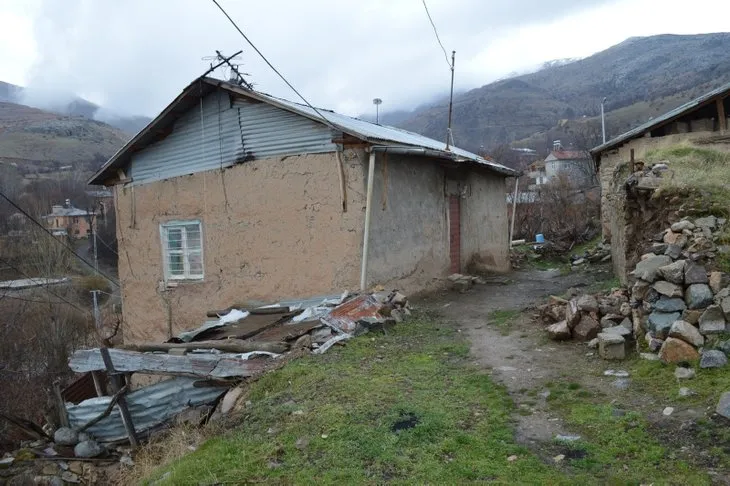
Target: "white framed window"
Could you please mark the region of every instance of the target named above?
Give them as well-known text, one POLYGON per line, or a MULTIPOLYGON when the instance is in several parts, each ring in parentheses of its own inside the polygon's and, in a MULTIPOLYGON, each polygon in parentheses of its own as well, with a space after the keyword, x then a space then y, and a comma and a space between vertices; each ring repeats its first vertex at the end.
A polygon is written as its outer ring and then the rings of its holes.
POLYGON ((195 220, 191 221, 173 221, 162 224, 160 228, 164 262, 165 278, 171 280, 202 280, 204 275, 203 260, 202 226, 200 221, 195 220))

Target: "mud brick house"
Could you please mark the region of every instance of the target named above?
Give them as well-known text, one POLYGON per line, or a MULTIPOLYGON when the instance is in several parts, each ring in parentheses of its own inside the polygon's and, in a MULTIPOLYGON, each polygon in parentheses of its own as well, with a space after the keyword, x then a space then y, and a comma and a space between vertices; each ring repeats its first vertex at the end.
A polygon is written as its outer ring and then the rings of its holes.
POLYGON ((225 307, 250 299, 266 300, 331 294, 381 283, 412 291, 432 283, 434 278, 473 267, 501 272, 509 269, 507 208, 504 196, 505 177, 517 175, 514 170, 429 138, 280 99, 205 76, 194 81, 150 123, 105 164, 89 182, 114 188, 125 341, 155 340, 200 324, 206 310, 225 307))
POLYGON ((54 235, 61 236, 68 236, 75 239, 87 238, 91 233, 95 223, 97 212, 88 211, 74 207, 67 198, 64 205, 52 205, 52 212, 42 217, 45 219, 47 228, 52 231, 54 235))
POLYGON ((629 173, 632 162, 641 162, 650 151, 682 144, 704 147, 722 151, 730 152, 730 135, 728 131, 730 108, 730 84, 726 84, 668 112, 591 150, 591 154, 599 171, 602 199, 601 204, 603 235, 611 241, 613 264, 616 275, 625 282, 628 268, 632 266, 631 257, 627 255, 626 246, 628 225, 625 193, 622 189, 622 185, 629 173))

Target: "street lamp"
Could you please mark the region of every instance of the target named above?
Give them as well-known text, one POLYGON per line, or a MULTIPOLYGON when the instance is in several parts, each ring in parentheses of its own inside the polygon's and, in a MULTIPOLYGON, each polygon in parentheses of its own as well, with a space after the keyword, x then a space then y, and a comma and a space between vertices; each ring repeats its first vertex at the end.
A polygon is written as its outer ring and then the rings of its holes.
POLYGON ((374 106, 375 104, 376 110, 376 124, 379 124, 379 105, 382 104, 382 99, 378 98, 374 98, 373 101, 374 106))
POLYGON ((606 135, 605 122, 604 105, 607 99, 605 96, 601 102, 601 116, 602 132, 602 136, 603 144, 607 143, 606 142, 606 135))

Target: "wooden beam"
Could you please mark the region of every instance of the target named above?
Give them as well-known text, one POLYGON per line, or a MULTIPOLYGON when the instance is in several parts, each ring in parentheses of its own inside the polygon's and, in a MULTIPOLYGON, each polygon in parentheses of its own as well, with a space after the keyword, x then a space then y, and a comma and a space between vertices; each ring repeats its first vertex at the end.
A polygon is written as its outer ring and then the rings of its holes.
POLYGON ((121 418, 132 448, 136 448, 139 443, 133 422, 125 400, 124 394, 126 390, 126 386, 121 383, 121 379, 117 373, 108 348, 104 347, 96 350, 111 381, 112 390, 115 395, 121 418))
POLYGON ((727 131, 727 120, 724 107, 724 99, 719 97, 716 101, 717 114, 719 123, 719 131, 727 131))
POLYGON ((122 350, 141 352, 168 352, 172 350, 180 349, 190 351, 197 349, 201 349, 216 350, 231 353, 244 353, 254 351, 263 351, 277 353, 279 354, 287 351, 289 347, 286 343, 276 342, 270 343, 256 342, 252 342, 236 339, 205 341, 182 343, 171 343, 133 344, 120 346, 122 350))
MULTIPOLYGON (((175 355, 146 353, 117 349, 109 349, 108 353, 113 360, 115 372, 133 372, 213 378, 246 377, 263 372, 267 366, 267 360, 258 359, 250 360, 244 360, 232 354, 191 354, 179 356, 175 355)), ((69 366, 73 371, 81 373, 91 371, 105 369, 105 364, 99 349, 87 349, 74 352, 69 361, 69 366)))

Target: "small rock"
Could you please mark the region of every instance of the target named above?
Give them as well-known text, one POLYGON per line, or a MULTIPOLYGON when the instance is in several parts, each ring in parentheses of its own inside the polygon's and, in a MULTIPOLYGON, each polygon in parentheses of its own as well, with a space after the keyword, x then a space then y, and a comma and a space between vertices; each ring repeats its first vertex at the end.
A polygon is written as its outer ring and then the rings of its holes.
POLYGON ((702 353, 700 363, 700 368, 721 368, 726 366, 728 362, 726 355, 720 350, 707 350, 702 353))
POLYGON ((695 229, 695 225, 690 221, 686 220, 682 220, 671 225, 671 231, 676 232, 674 233, 679 233, 685 230, 691 230, 695 229))
POLYGON ((664 252, 664 255, 669 257, 674 260, 678 259, 681 255, 682 251, 682 247, 678 245, 674 244, 668 244, 664 252))
POLYGON ((123 454, 125 455, 122 455, 119 462, 123 465, 129 467, 134 467, 135 463, 131 456, 127 454, 123 454))
POLYGON ((691 396, 695 394, 696 393, 686 387, 680 387, 679 392, 678 392, 680 397, 687 397, 691 396))
POLYGON ((691 368, 686 368, 681 366, 676 368, 674 374, 676 379, 681 380, 688 379, 692 379, 696 377, 696 372, 691 368))
POLYGON ((612 382, 612 386, 617 389, 622 390, 627 390, 630 386, 630 384, 631 380, 627 378, 618 378, 612 382))
POLYGON ((703 335, 723 333, 726 326, 724 314, 720 306, 714 305, 710 305, 701 316, 699 320, 699 327, 700 331, 703 335))
MULTIPOLYGON (((656 311, 668 313, 677 312, 681 312, 685 310, 686 306, 683 299, 675 297, 676 298, 670 298, 664 295, 662 295, 654 304, 654 308, 656 311)), ((681 293, 681 287, 680 290, 681 293)))
POLYGON ((688 286, 685 292, 685 302, 689 309, 698 309, 707 307, 713 303, 713 295, 711 289, 707 284, 697 283, 688 286))
POLYGON ((236 387, 229 390, 224 396, 221 402, 219 409, 222 414, 226 414, 230 412, 233 408, 241 395, 242 395, 244 391, 242 387, 236 387))
POLYGON ((513 462, 517 460, 518 458, 518 456, 514 455, 512 455, 507 458, 508 463, 509 462, 513 462))
MULTIPOLYGON (((308 349, 312 347, 312 337, 308 334, 306 334, 301 336, 297 339, 292 347, 294 349, 308 349)), ((391 313, 391 317, 393 317, 392 312, 391 313)))
POLYGON ((105 453, 105 448, 99 444, 95 441, 91 440, 89 440, 82 442, 78 443, 74 448, 74 456, 82 458, 92 458, 97 457, 105 453))
POLYGON ((556 463, 558 463, 564 460, 566 455, 560 454, 553 457, 553 461, 556 463))
POLYGON ((699 359, 699 354, 693 346, 680 339, 670 337, 666 339, 659 352, 660 359, 665 363, 690 362, 699 359))
POLYGON ((720 292, 723 288, 727 287, 730 283, 730 276, 726 273, 718 271, 714 271, 710 273, 709 280, 709 285, 712 291, 716 294, 720 292))
POLYGON ((571 299, 565 307, 565 319, 567 324, 570 329, 574 328, 577 325, 581 318, 581 314, 577 304, 577 299, 573 298, 575 299, 571 299))
POLYGON ((611 369, 603 371, 604 376, 625 377, 630 377, 629 372, 628 372, 624 370, 616 370, 611 369))
POLYGON ((291 415, 296 416, 302 416, 304 415, 304 411, 302 410, 297 410, 291 413, 293 414, 291 415))
POLYGON ((655 311, 650 314, 648 318, 648 326, 649 330, 653 331, 655 337, 662 339, 667 337, 672 324, 676 321, 680 319, 681 314, 679 312, 669 313, 664 313, 655 311))
POLYGON ((57 474, 59 471, 58 465, 51 463, 44 465, 41 470, 41 474, 43 475, 47 475, 48 476, 57 474))
POLYGON ((61 479, 66 483, 80 483, 80 481, 79 476, 69 471, 64 471, 61 475, 61 479))
POLYGON ((612 334, 616 334, 622 336, 626 339, 631 339, 632 334, 632 330, 626 328, 626 327, 620 325, 605 329, 601 332, 612 334))
POLYGON ((704 338, 697 328, 690 324, 682 320, 678 320, 673 323, 668 335, 671 337, 678 338, 696 347, 700 347, 704 345, 704 338))
POLYGON ((695 219, 695 225, 699 227, 708 228, 713 231, 717 226, 717 218, 711 215, 706 217, 695 219))
POLYGON ((629 303, 625 302, 621 304, 620 309, 620 314, 623 316, 627 317, 631 315, 631 307, 629 303))
POLYGON ((717 343, 716 348, 721 351, 727 355, 730 355, 730 338, 729 340, 721 341, 717 343))
POLYGON ((668 282, 668 281, 661 280, 654 283, 652 287, 655 290, 661 295, 671 298, 683 296, 683 290, 680 285, 668 282))
POLYGON ((597 337, 599 341, 599 356, 604 359, 609 360, 619 360, 625 358, 625 338, 617 334, 601 333, 597 337))
POLYGON ((78 433, 74 430, 67 427, 61 427, 55 431, 54 436, 54 442, 59 445, 72 446, 76 445, 78 442, 78 433))
POLYGON ((79 461, 71 461, 68 465, 68 470, 75 473, 79 475, 83 474, 83 463, 79 461))
POLYGON ((579 266, 587 262, 586 261, 584 258, 580 258, 575 260, 572 263, 573 266, 579 266))
POLYGON ((12 466, 15 460, 13 457, 3 457, 5 458, 0 458, 0 470, 5 469, 6 469, 12 466))
POLYGON ((557 340, 557 341, 568 340, 571 338, 571 332, 568 326, 566 321, 561 321, 559 322, 548 326, 546 330, 550 339, 557 340))
POLYGON ((639 262, 632 273, 636 278, 649 282, 653 282, 657 279, 658 273, 658 268, 669 264, 673 261, 669 256, 663 255, 657 255, 651 254, 645 259, 639 262))
POLYGON ((672 407, 665 407, 663 411, 663 415, 665 416, 669 416, 674 412, 674 408, 672 407))
POLYGON ((720 398, 716 407, 716 413, 730 420, 730 391, 729 391, 722 394, 720 398))
POLYGON ((682 313, 682 320, 683 320, 693 325, 698 325, 699 320, 705 309, 697 310, 693 310, 685 309, 682 313))
POLYGON ((595 338, 588 342, 588 347, 591 349, 596 349, 598 346, 599 342, 598 338, 595 338))
POLYGON ((621 321, 620 326, 624 327, 629 330, 632 331, 633 331, 633 324, 630 318, 626 318, 621 321))
POLYGON ((709 282, 709 281, 705 267, 702 266, 693 262, 688 262, 685 267, 684 274, 684 285, 701 284, 705 284, 709 282))
POLYGON ((306 448, 309 444, 309 439, 305 437, 301 437, 300 439, 299 437, 295 443, 295 447, 300 450, 302 450, 306 448))
POLYGON ((637 280, 633 285, 631 291, 633 298, 637 300, 644 300, 648 291, 651 287, 651 283, 643 280, 637 280))
POLYGON ((679 260, 675 262, 665 266, 660 267, 658 270, 658 274, 667 281, 674 284, 682 284, 684 281, 684 276, 685 260, 679 260))
POLYGON ((623 320, 623 316, 618 314, 608 314, 601 318, 600 323, 601 327, 605 329, 605 328, 609 328, 617 325, 621 321, 623 320))
POLYGON ((582 436, 578 435, 567 435, 559 434, 555 436, 555 441, 560 442, 575 442, 580 440, 582 436))
POLYGON ((589 312, 598 312, 598 303, 596 299, 591 295, 583 295, 578 298, 577 302, 577 306, 580 311, 589 312))
POLYGON ((596 338, 601 328, 599 323, 589 315, 584 315, 573 330, 573 337, 580 341, 587 342, 594 338, 596 338))
POLYGON ((657 354, 651 353, 640 353, 640 358, 646 360, 651 361, 655 361, 659 360, 659 356, 657 354))

